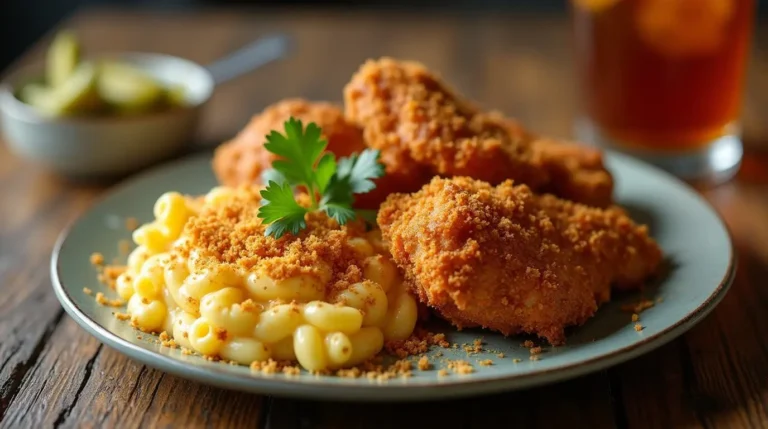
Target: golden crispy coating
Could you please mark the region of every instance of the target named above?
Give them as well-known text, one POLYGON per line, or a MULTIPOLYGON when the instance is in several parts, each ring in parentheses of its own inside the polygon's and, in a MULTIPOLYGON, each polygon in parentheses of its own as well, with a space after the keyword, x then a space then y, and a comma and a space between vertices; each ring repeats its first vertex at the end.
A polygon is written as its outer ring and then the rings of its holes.
POLYGON ((498 113, 482 111, 457 95, 436 76, 419 63, 398 61, 385 58, 366 62, 345 87, 345 114, 350 121, 363 128, 366 144, 382 151, 385 155, 397 161, 398 168, 414 171, 425 171, 424 176, 468 176, 495 184, 511 178, 538 191, 554 192, 562 197, 598 206, 610 205, 613 182, 610 175, 603 166, 600 152, 590 148, 548 140, 541 141, 514 121, 498 113))
POLYGON ((222 184, 230 186, 259 182, 261 171, 270 168, 275 156, 264 148, 266 137, 273 129, 282 132, 284 122, 293 116, 304 123, 315 122, 323 131, 323 135, 328 141, 328 150, 339 156, 347 156, 353 153, 362 151, 366 147, 362 140, 361 130, 346 122, 340 108, 330 103, 318 102, 310 102, 300 99, 286 99, 265 108, 261 113, 254 116, 246 127, 233 139, 217 148, 213 162, 213 169, 218 179, 222 184))
POLYGON ((537 138, 531 142, 531 148, 537 160, 549 174, 549 182, 536 190, 540 192, 548 192, 570 200, 597 207, 606 207, 610 205, 612 200, 613 180, 609 172, 605 169, 600 151, 579 144, 543 138, 537 138))
POLYGON ((565 342, 564 327, 583 323, 593 315, 599 305, 609 299, 611 283, 626 288, 637 287, 655 271, 661 259, 661 250, 648 235, 647 227, 634 224, 621 209, 614 207, 603 210, 559 199, 551 195, 537 196, 525 185, 514 186, 509 180, 495 187, 463 176, 450 179, 435 178, 419 192, 409 195, 398 194, 390 196, 381 208, 378 221, 395 261, 404 271, 407 282, 420 299, 458 327, 483 326, 509 335, 522 332, 536 334, 556 345, 565 342))

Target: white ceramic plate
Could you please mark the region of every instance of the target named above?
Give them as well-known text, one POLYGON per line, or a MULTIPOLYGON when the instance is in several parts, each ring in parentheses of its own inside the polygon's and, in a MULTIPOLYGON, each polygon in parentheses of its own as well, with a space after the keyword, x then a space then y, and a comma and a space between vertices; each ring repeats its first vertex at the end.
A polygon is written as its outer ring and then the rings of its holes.
POLYGON ((631 212, 636 220, 650 225, 652 234, 660 243, 667 257, 669 272, 657 286, 648 288, 644 296, 653 299, 660 297, 664 300, 641 314, 644 330, 636 332, 627 312, 621 311, 621 306, 638 301, 643 297, 640 293, 619 296, 599 310, 595 317, 586 324, 570 331, 567 346, 546 348, 537 361, 530 360, 528 350, 520 345, 525 338, 504 336, 480 330, 458 331, 444 325, 436 326, 454 343, 472 343, 474 339, 483 338, 487 352, 469 356, 461 349, 434 349, 430 353, 442 352, 433 371, 414 371, 414 377, 393 379, 385 382, 303 374, 293 377, 252 373, 249 368, 205 361, 200 357, 182 355, 179 350, 160 347, 149 334, 137 339, 138 332, 113 316, 114 309, 97 305, 93 297, 83 293, 83 286, 98 291, 111 292, 97 282, 89 257, 94 251, 102 252, 108 262, 119 255, 117 242, 131 237, 124 224, 127 217, 136 217, 142 222, 150 220, 153 203, 162 193, 171 190, 202 195, 215 185, 208 157, 192 157, 146 172, 118 186, 63 233, 53 252, 51 270, 54 290, 66 311, 85 329, 106 344, 145 364, 182 377, 222 387, 266 394, 333 400, 382 401, 423 400, 474 395, 523 388, 571 378, 611 366, 652 350, 680 335, 702 319, 722 299, 732 280, 734 266, 732 248, 728 232, 717 215, 695 192, 666 173, 621 155, 608 154, 608 163, 616 178, 616 200, 631 212), (475 374, 437 377, 440 359, 464 359, 474 364, 475 374), (482 359, 492 359, 493 366, 481 366, 476 363, 482 359))

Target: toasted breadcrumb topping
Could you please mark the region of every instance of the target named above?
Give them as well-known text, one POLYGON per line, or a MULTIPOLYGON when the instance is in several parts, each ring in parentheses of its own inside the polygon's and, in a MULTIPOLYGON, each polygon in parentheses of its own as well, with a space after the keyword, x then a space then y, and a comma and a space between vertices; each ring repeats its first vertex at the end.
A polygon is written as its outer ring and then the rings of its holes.
POLYGON ((84 286, 83 291, 86 295, 92 295, 93 293, 93 291, 89 288, 84 286))
MULTIPOLYGON (((208 265, 229 268, 239 267, 250 271, 254 269, 277 281, 302 275, 314 277, 326 284, 326 298, 331 300, 339 292, 346 289, 352 284, 363 281, 364 257, 349 240, 353 238, 365 238, 366 230, 364 223, 358 221, 350 222, 342 226, 322 212, 311 212, 304 217, 308 227, 296 235, 288 233, 279 239, 265 235, 266 227, 257 216, 260 205, 259 187, 254 186, 239 187, 234 197, 218 205, 204 208, 200 214, 189 219, 185 226, 184 235, 190 239, 176 246, 173 251, 186 258, 194 248, 204 256, 199 260, 203 268, 208 265)), ((308 204, 307 195, 300 195, 296 198, 302 204, 308 204)))

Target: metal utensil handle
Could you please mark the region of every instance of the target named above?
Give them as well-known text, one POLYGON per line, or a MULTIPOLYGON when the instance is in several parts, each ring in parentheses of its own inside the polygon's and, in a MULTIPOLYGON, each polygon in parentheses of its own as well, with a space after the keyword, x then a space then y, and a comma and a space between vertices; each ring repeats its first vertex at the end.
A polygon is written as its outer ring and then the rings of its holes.
POLYGON ((216 85, 226 82, 258 68, 273 61, 277 60, 285 56, 289 50, 289 38, 281 33, 263 37, 212 63, 206 67, 211 74, 216 85))

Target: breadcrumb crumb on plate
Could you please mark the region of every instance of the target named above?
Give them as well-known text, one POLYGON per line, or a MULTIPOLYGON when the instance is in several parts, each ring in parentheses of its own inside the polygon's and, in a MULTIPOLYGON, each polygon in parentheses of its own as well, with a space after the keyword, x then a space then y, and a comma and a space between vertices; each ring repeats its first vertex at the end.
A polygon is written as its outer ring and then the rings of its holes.
MULTIPOLYGON (((156 197, 169 190, 196 195, 204 193, 215 186, 208 157, 195 157, 150 170, 117 187, 91 208, 64 233, 54 249, 51 267, 51 278, 56 296, 75 321, 102 342, 138 361, 174 375, 221 387, 264 394, 331 400, 366 401, 413 401, 463 397, 532 387, 578 376, 614 365, 645 353, 683 333, 709 313, 724 295, 732 279, 731 245, 727 232, 715 213, 690 189, 667 175, 623 156, 608 154, 607 161, 617 180, 615 200, 628 207, 631 215, 650 220, 652 234, 676 264, 669 275, 647 288, 645 297, 638 293, 617 294, 584 325, 568 331, 565 345, 549 349, 544 341, 531 340, 546 350, 538 361, 530 361, 530 349, 520 346, 526 337, 506 337, 478 329, 457 330, 445 324, 428 325, 428 332, 444 335, 445 345, 432 344, 423 352, 434 368, 429 371, 418 370, 419 355, 405 356, 412 368, 385 380, 374 373, 370 381, 367 372, 356 377, 343 377, 338 374, 311 375, 305 371, 286 369, 268 375, 245 366, 212 361, 183 348, 164 347, 156 334, 141 333, 115 318, 126 308, 102 306, 81 290, 85 287, 109 297, 117 296, 109 287, 96 282, 89 258, 92 253, 101 252, 107 262, 117 257, 125 264, 125 257, 119 254, 116 243, 132 238, 126 229, 110 227, 105 219, 118 216, 122 219, 134 216, 141 222, 149 221, 156 197), (644 328, 641 335, 634 331, 629 314, 622 311, 621 306, 639 303, 642 299, 653 299, 654 307, 639 314, 644 328), (473 361, 473 372, 460 376, 447 369, 446 361, 473 361), (468 357, 461 344, 473 345, 478 337, 483 337, 482 352, 468 357), (476 361, 494 359, 494 366, 481 366, 476 361), (496 358, 495 353, 504 353, 506 358, 496 358), (663 302, 657 302, 656 296, 664 296, 663 302)), ((379 363, 385 369, 401 358, 392 356, 379 363)), ((117 276, 110 272, 105 274, 105 281, 117 276)))
POLYGON ((633 303, 621 306, 623 307, 620 308, 624 311, 633 313, 637 314, 641 313, 645 310, 650 308, 654 306, 654 301, 646 299, 643 300, 633 303))
POLYGON ((95 266, 100 266, 104 264, 104 257, 101 253, 95 252, 91 254, 90 259, 91 264, 95 266))
POLYGON ((125 224, 126 230, 127 230, 131 232, 135 230, 139 227, 140 224, 137 218, 130 216, 132 217, 127 217, 125 220, 125 224))
POLYGON ((107 297, 101 292, 97 292, 95 296, 95 302, 102 306, 115 307, 121 307, 126 303, 122 299, 116 298, 118 299, 111 299, 107 297))
POLYGON ((124 321, 130 320, 131 317, 130 314, 119 312, 115 313, 114 314, 114 315, 117 320, 124 321))
POLYGON ((424 371, 429 370, 432 368, 432 364, 430 362, 428 357, 424 356, 423 356, 419 359, 418 364, 418 369, 424 371))

